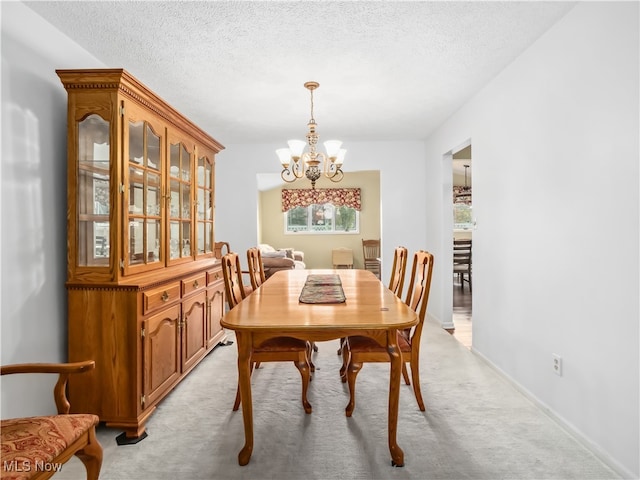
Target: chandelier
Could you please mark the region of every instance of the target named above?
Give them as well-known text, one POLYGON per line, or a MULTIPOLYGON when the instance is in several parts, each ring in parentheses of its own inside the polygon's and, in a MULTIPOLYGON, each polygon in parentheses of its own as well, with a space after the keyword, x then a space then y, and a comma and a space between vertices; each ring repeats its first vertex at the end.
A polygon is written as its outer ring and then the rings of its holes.
POLYGON ((460 203, 471 204, 471 195, 472 197, 471 187, 467 183, 467 175, 470 165, 466 164, 464 165, 465 173, 464 187, 460 187, 458 191, 456 192, 455 197, 455 203, 460 203))
POLYGON ((281 177, 285 182, 290 183, 305 176, 311 181, 312 189, 315 189, 315 182, 323 175, 334 182, 340 182, 344 176, 341 168, 343 163, 346 150, 340 148, 343 142, 336 140, 330 140, 323 143, 327 153, 316 152, 316 148, 319 136, 316 132, 316 124, 313 113, 313 91, 320 86, 318 82, 306 82, 303 86, 310 91, 311 105, 311 118, 308 124, 308 132, 306 136, 307 141, 297 140, 288 140, 288 148, 277 149, 276 153, 283 167, 281 177), (308 146, 308 151, 304 152, 305 146, 308 146))

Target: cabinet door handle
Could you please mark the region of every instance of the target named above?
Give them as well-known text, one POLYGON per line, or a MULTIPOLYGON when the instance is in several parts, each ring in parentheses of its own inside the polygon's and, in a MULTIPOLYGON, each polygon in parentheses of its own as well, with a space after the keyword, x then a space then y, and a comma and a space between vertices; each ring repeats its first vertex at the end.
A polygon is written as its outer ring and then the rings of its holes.
POLYGON ((197 288, 199 287, 199 283, 196 279, 196 281, 194 281, 193 286, 193 288, 197 288))
POLYGON ((169 298, 169 293, 168 295, 167 291, 164 291, 162 297, 161 295, 161 299, 163 302, 167 302, 169 298))

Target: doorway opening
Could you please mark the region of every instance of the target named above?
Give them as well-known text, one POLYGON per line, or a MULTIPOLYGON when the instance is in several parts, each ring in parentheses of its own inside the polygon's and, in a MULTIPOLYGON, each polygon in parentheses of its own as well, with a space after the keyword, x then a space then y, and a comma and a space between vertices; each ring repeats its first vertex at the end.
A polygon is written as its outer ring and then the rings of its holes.
POLYGON ((473 238, 472 191, 472 153, 471 144, 453 154, 452 159, 453 190, 452 194, 453 222, 453 247, 452 284, 453 294, 452 319, 454 326, 454 337, 469 349, 472 345, 472 246, 473 238))

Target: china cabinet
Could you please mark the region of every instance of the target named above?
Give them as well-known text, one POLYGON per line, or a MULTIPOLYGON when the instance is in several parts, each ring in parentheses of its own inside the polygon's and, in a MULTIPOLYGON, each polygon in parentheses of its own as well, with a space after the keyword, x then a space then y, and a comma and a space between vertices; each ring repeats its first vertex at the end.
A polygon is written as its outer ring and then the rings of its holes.
POLYGON ((90 373, 69 381, 69 396, 73 411, 96 413, 106 425, 124 429, 118 443, 133 443, 145 437, 145 423, 160 401, 223 339, 224 333, 220 323, 225 303, 221 265, 214 255, 214 213, 215 157, 224 147, 182 115, 123 69, 95 69, 91 70, 56 70, 68 94, 68 211, 67 289, 68 293, 68 346, 69 362, 94 359, 97 367, 90 373))

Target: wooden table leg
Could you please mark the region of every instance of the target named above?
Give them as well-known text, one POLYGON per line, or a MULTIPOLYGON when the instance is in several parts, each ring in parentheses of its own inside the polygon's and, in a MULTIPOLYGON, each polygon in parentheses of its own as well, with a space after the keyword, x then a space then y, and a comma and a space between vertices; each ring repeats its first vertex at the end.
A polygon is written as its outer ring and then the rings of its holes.
POLYGON ((239 384, 243 417, 245 436, 245 444, 238 456, 239 465, 243 466, 249 463, 253 448, 253 428, 252 409, 251 386, 251 370, 250 366, 251 360, 251 349, 252 341, 251 334, 237 331, 236 334, 238 345, 238 366, 239 384))
POLYGON ((400 383, 402 372, 402 360, 397 343, 397 330, 389 330, 387 334, 387 349, 390 356, 390 361, 391 365, 390 370, 388 431, 388 442, 392 460, 392 465, 399 467, 404 466, 404 455, 403 450, 397 445, 397 426, 399 399, 400 383))

